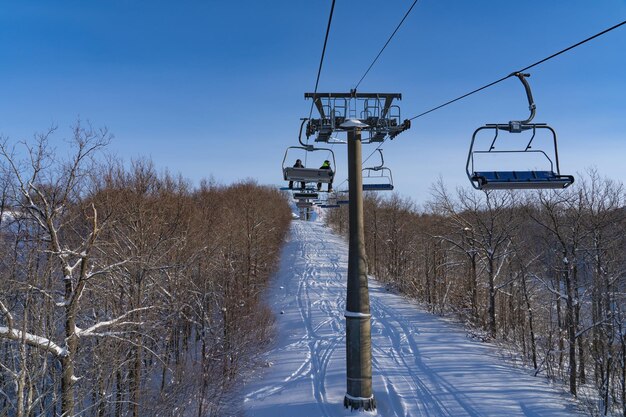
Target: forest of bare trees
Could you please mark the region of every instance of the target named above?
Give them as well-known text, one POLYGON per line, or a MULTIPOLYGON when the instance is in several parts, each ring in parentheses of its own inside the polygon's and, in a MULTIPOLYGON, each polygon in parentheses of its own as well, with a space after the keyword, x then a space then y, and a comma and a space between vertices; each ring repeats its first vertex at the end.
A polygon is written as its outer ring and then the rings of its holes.
POLYGON ((195 188, 182 178, 158 172, 150 161, 140 159, 127 166, 102 154, 109 140, 108 132, 78 125, 73 132, 71 153, 66 157, 51 146, 52 129, 29 143, 12 144, 4 138, 0 144, 0 415, 22 416, 177 416, 181 415, 218 416, 237 415, 236 387, 249 370, 258 365, 258 356, 272 337, 272 316, 259 297, 276 266, 281 245, 292 215, 286 199, 278 191, 249 182, 223 187, 207 180, 195 188))
MULTIPOLYGON (((433 186, 432 199, 424 209, 418 210, 411 201, 394 195, 386 198, 371 194, 365 200, 366 243, 370 273, 391 287, 420 301, 436 314, 453 313, 467 323, 477 337, 493 340, 512 348, 536 373, 566 384, 571 393, 585 399, 594 414, 626 414, 626 216, 625 191, 622 184, 603 178, 593 170, 580 177, 572 187, 559 191, 509 192, 502 191, 485 192, 463 189, 450 192, 442 182, 433 186)), ((328 214, 328 221, 338 232, 346 233, 347 209, 339 209, 328 214)))
MULTIPOLYGON (((125 164, 105 155, 109 132, 79 125, 73 131, 71 151, 65 156, 51 146, 54 129, 25 144, 0 140, 0 416, 101 416, 186 415, 209 416, 237 415, 237 388, 272 339, 272 315, 260 297, 275 267, 292 214, 285 197, 275 190, 248 181, 224 187, 208 180, 195 187, 182 178, 158 171, 148 159, 125 164)), ((511 349, 538 375, 564 382, 572 394, 585 398, 594 414, 626 414, 626 196, 623 185, 589 171, 568 189, 560 191, 504 192, 449 191, 442 182, 433 187, 432 199, 422 210, 399 196, 368 195, 365 202, 366 243, 370 273, 394 289, 416 299, 436 314, 455 314, 471 327, 473 336, 496 341, 511 349)), ((338 232, 347 233, 347 209, 329 211, 327 219, 338 232)))

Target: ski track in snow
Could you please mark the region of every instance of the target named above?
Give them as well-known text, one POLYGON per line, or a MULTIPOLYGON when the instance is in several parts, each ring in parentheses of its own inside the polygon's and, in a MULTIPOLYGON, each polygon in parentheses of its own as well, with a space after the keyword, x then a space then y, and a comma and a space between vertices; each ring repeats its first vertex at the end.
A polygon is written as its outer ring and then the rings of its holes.
POLYGON ((347 273, 348 248, 346 243, 319 220, 312 222, 294 221, 282 252, 280 268, 268 294, 270 304, 276 315, 278 335, 276 344, 266 357, 270 366, 243 388, 245 413, 249 417, 331 417, 360 415, 390 417, 435 416, 524 416, 529 417, 587 415, 576 408, 575 402, 562 391, 549 385, 544 379, 532 377, 524 370, 515 368, 501 360, 495 347, 469 339, 463 329, 422 310, 412 302, 398 295, 387 292, 383 286, 370 278, 370 304, 372 316, 373 387, 378 409, 373 412, 351 412, 343 407, 345 388, 345 284, 347 273))

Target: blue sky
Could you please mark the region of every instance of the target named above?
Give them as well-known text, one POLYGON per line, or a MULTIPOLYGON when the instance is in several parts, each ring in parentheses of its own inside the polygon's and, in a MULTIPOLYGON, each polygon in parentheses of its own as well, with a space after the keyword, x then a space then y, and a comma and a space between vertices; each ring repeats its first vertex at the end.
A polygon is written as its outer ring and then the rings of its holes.
MULTIPOLYGON (((263 184, 282 185, 281 164, 286 146, 296 145, 300 119, 307 116, 311 104, 303 99, 304 91, 313 91, 331 1, 110 1, 105 2, 55 1, 0 1, 0 135, 13 141, 25 139, 54 125, 59 127, 53 141, 61 149, 77 117, 108 128, 115 137, 108 150, 126 160, 149 156, 159 168, 177 172, 197 183, 201 178, 212 177, 225 183, 253 177, 263 184)), ((626 0, 510 1, 421 0, 359 88, 361 92, 402 92, 401 115, 405 119, 499 78, 626 19, 626 0)), ((536 122, 549 122, 559 134, 562 173, 575 173, 596 166, 603 175, 625 182, 626 132, 626 25, 531 70, 530 81, 537 105, 536 122)), ((526 117, 527 106, 521 83, 514 78, 415 121, 411 129, 383 146, 386 164, 393 170, 397 192, 420 203, 428 199, 430 186, 440 175, 450 187, 469 184, 465 175, 465 162, 472 132, 481 125, 526 117)), ((337 0, 319 91, 346 91, 354 87, 413 1, 337 0)), ((346 148, 335 144, 339 183, 345 176, 346 148)), ((371 145, 363 150, 366 157, 374 149, 371 145)))

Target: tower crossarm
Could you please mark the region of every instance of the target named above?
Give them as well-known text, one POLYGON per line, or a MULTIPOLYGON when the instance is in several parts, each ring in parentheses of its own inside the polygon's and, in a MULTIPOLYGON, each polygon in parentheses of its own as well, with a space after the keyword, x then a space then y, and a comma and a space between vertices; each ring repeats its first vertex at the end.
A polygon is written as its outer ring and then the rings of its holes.
POLYGON ((396 99, 401 100, 403 96, 399 93, 364 93, 353 91, 345 93, 340 92, 328 93, 305 93, 305 99, 312 99, 319 113, 319 118, 311 118, 308 123, 306 132, 308 136, 316 135, 315 140, 319 142, 328 142, 333 132, 346 131, 341 125, 348 119, 358 120, 368 126, 361 129, 369 134, 369 139, 365 138, 366 142, 379 142, 388 137, 393 138, 411 126, 409 120, 401 121, 399 106, 393 104, 396 99))

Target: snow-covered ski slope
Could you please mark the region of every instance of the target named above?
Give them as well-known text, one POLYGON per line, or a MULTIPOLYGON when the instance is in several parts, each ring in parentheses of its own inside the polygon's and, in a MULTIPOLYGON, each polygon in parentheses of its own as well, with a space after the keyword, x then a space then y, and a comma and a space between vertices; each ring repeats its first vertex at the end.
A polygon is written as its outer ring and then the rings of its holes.
POLYGON ((292 221, 291 230, 283 250, 280 268, 269 292, 270 303, 277 317, 278 340, 268 356, 268 367, 244 388, 244 406, 247 417, 326 417, 363 415, 388 417, 399 416, 555 416, 585 415, 566 394, 524 371, 504 362, 492 346, 469 339, 463 329, 423 310, 402 296, 391 294, 375 281, 370 279, 372 326, 373 385, 377 406, 376 412, 351 412, 343 407, 345 388, 345 359, 344 314, 348 250, 347 244, 320 221, 308 222, 292 221))

